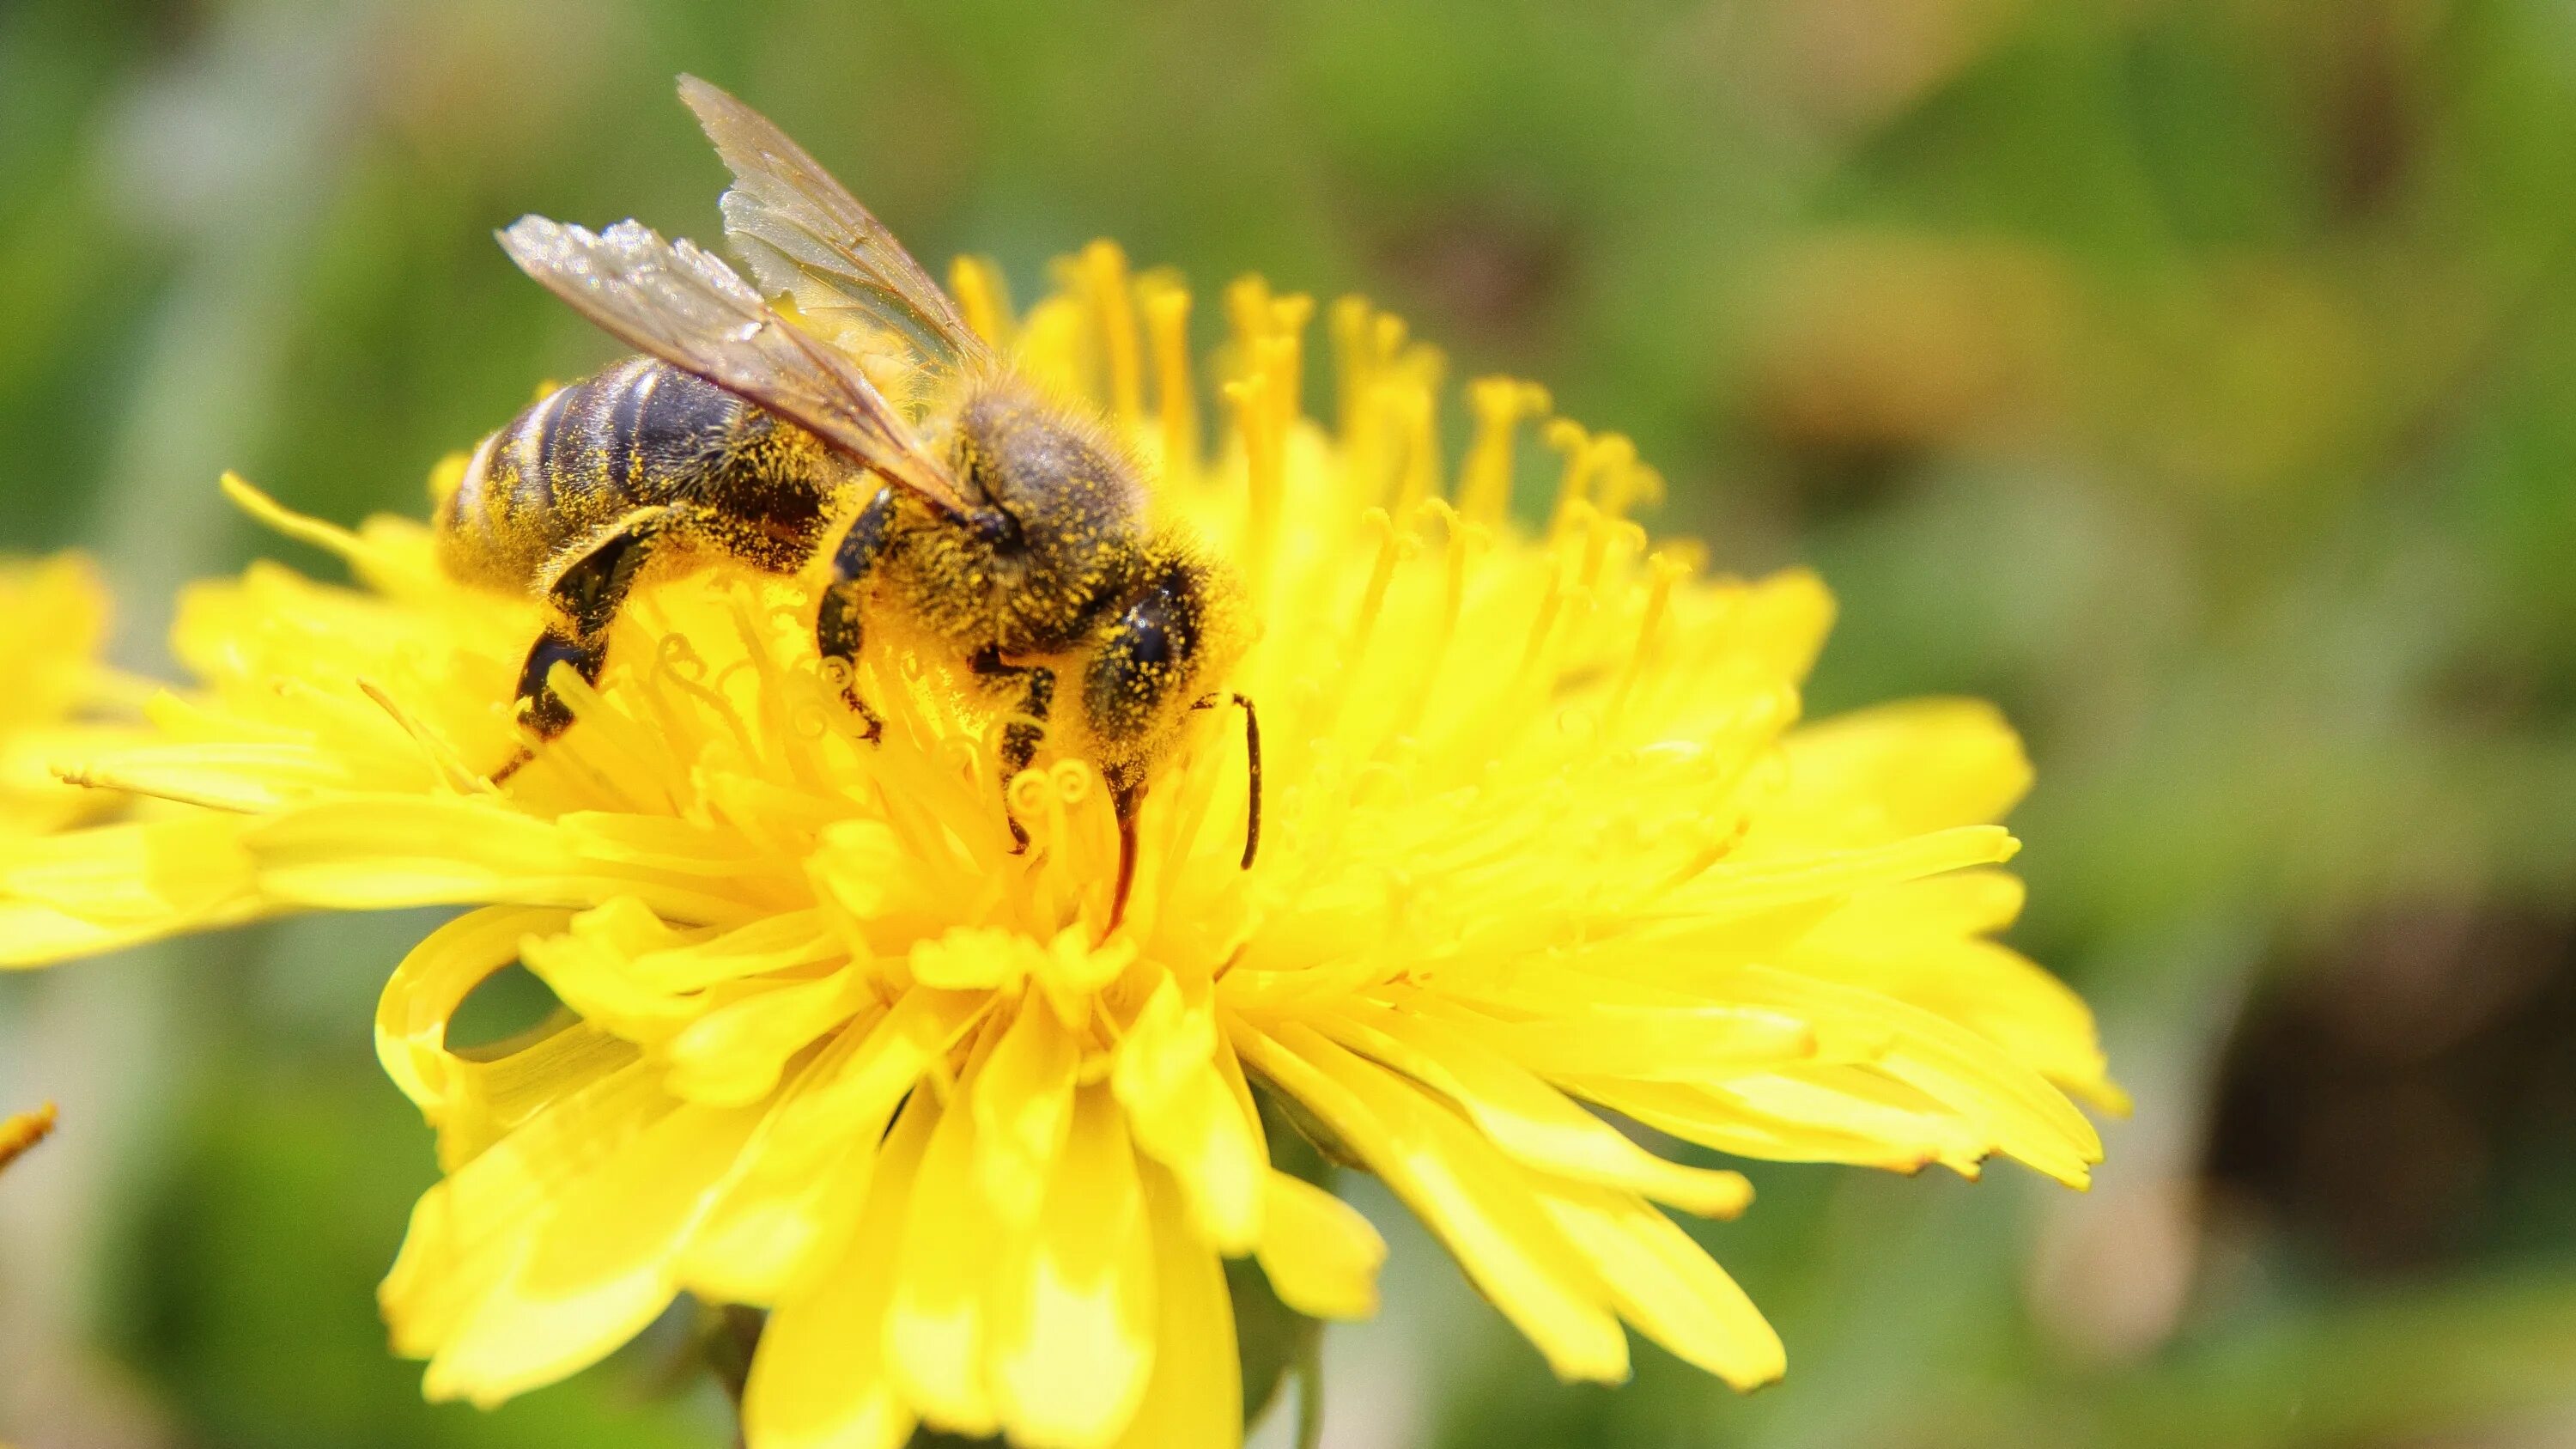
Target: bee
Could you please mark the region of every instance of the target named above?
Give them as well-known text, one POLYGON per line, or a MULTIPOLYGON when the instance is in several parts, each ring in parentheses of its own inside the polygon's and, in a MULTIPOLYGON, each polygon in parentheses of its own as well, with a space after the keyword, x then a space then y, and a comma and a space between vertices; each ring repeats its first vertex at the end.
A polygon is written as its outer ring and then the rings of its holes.
MULTIPOLYGON (((515 705, 524 730, 543 742, 574 723, 548 677, 561 664, 595 684, 604 666, 610 627, 646 567, 721 557, 787 576, 830 553, 813 629, 817 651, 872 742, 883 726, 857 685, 862 641, 879 629, 948 657, 1004 714, 996 760, 1003 783, 1033 763, 1042 740, 1089 758, 1110 790, 1123 846, 1110 923, 1121 917, 1134 866, 1136 813, 1155 760, 1169 748, 1187 711, 1230 702, 1244 709, 1251 776, 1244 868, 1259 848, 1259 728, 1248 698, 1207 693, 1247 643, 1239 583, 1177 526, 1152 523, 1143 469, 1097 414, 1042 389, 991 347, 883 225, 771 122, 717 87, 684 75, 678 89, 735 179, 720 201, 726 232, 753 281, 685 239, 673 243, 630 219, 598 233, 529 215, 497 234, 521 269, 640 354, 543 397, 481 443, 435 520, 440 561, 455 578, 540 598, 543 622, 518 678, 515 705), (926 402, 916 418, 894 404, 863 369, 853 337, 895 340, 917 366, 926 402)), ((528 762, 523 749, 496 778, 528 762)))

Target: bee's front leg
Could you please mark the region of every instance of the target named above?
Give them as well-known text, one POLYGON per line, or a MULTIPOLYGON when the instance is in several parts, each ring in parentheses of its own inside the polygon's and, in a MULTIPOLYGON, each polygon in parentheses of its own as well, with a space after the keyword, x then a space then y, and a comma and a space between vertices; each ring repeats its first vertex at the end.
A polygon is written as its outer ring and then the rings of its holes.
POLYGON ((870 569, 883 557, 889 541, 896 503, 895 489, 890 485, 881 488, 853 521, 834 554, 832 574, 818 609, 815 634, 819 654, 826 663, 837 662, 843 670, 842 692, 845 703, 866 721, 863 737, 871 742, 882 736, 883 718, 862 699, 857 690, 857 670, 863 640, 859 592, 870 569))

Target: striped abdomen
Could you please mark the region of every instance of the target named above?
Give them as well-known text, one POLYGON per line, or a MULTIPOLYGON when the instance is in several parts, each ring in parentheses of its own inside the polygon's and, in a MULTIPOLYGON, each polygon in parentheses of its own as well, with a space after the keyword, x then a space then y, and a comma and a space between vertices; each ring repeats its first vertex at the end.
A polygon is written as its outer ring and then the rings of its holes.
POLYGON ((791 571, 811 553, 846 469, 808 433, 731 393, 652 358, 638 356, 547 395, 488 438, 476 450, 456 491, 438 510, 439 553, 443 566, 463 580, 525 590, 571 545, 603 535, 640 509, 673 506, 683 511, 680 534, 717 545, 760 566, 791 571))

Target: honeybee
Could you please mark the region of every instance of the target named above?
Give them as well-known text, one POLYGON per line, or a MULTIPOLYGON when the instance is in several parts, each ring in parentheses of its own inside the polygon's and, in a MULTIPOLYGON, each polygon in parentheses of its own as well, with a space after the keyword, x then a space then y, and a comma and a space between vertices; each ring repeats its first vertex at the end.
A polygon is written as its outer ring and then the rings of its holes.
POLYGON ((720 202, 726 231, 754 282, 687 240, 671 242, 630 219, 599 233, 529 215, 498 234, 521 269, 641 354, 543 397, 481 443, 436 519, 440 561, 460 580, 538 595, 545 611, 515 690, 521 724, 541 742, 573 723, 548 677, 558 663, 596 683, 613 621, 647 564, 724 555, 765 571, 795 575, 828 546, 831 558, 814 625, 816 648, 873 742, 883 725, 857 686, 863 635, 882 627, 952 657, 1006 714, 997 753, 1003 783, 1031 764, 1050 730, 1069 724, 1058 744, 1091 760, 1110 789, 1123 846, 1111 924, 1122 912, 1134 864, 1135 816, 1152 768, 1189 710, 1230 700, 1244 708, 1252 782, 1244 867, 1259 846, 1258 721, 1247 698, 1206 694, 1246 644, 1239 584, 1177 527, 1151 524, 1143 469, 1100 418, 1027 380, 965 323, 959 310, 879 221, 768 120, 717 87, 684 75, 678 89, 735 179, 720 202), (912 417, 888 399, 841 341, 853 333, 897 340, 919 370, 925 405, 912 417))

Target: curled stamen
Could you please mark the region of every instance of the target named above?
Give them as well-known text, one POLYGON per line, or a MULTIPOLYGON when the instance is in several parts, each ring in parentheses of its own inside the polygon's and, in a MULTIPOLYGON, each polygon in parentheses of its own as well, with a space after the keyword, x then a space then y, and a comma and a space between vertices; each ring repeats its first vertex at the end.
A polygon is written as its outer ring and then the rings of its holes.
POLYGON ((1082 760, 1066 759, 1057 761, 1047 772, 1047 779, 1053 790, 1055 799, 1063 806, 1069 808, 1077 806, 1090 795, 1096 780, 1096 772, 1082 760))
POLYGON ((973 738, 961 733, 940 737, 933 746, 932 756, 958 779, 966 781, 980 780, 985 774, 984 755, 973 738))
POLYGON ((655 647, 654 670, 659 674, 695 680, 702 679, 706 671, 705 662, 686 635, 675 631, 662 634, 655 647))
POLYGON ((1043 816, 1058 804, 1053 783, 1046 772, 1035 768, 1028 768, 1016 773, 1005 785, 1004 797, 1014 818, 1023 822, 1043 816))

